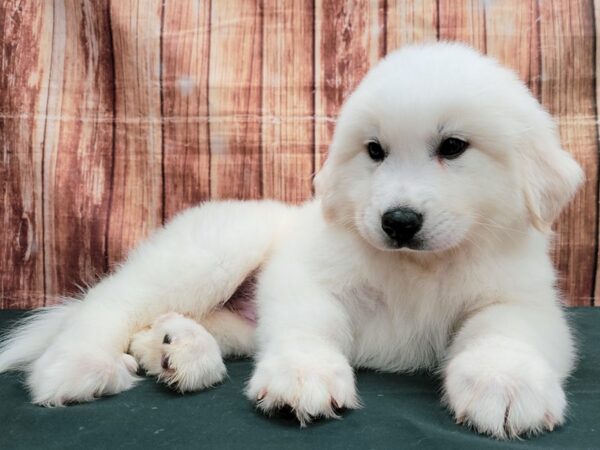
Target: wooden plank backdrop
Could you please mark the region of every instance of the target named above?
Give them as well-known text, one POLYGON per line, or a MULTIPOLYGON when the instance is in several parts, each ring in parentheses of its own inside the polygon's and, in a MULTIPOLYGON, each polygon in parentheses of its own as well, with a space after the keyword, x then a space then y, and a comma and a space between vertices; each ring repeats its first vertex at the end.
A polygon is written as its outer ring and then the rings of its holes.
POLYGON ((323 162, 341 103, 373 64, 386 53, 408 42, 455 40, 466 42, 515 69, 558 121, 563 143, 585 169, 588 181, 558 223, 554 256, 561 275, 561 284, 570 305, 600 305, 598 276, 598 69, 596 21, 600 19, 600 0, 371 0, 57 0, 33 1, 5 0, 0 3, 0 223, 0 308, 28 308, 55 303, 113 268, 136 243, 183 208, 211 198, 275 198, 297 203, 312 196, 312 176, 323 162))

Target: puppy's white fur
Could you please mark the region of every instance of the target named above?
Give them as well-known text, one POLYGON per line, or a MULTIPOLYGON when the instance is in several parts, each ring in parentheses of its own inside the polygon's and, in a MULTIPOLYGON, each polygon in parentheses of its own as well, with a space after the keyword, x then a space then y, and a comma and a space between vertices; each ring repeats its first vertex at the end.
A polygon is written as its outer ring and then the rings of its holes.
POLYGON ((44 310, 7 336, 0 355, 0 370, 23 367, 28 373, 28 382, 35 404, 60 405, 120 391, 133 386, 135 364, 124 355, 135 332, 132 351, 141 363, 156 372, 164 332, 145 330, 162 314, 175 312, 187 315, 204 326, 171 318, 172 332, 187 330, 198 358, 205 357, 210 367, 182 362, 180 377, 195 380, 183 389, 197 389, 213 384, 225 374, 210 331, 224 354, 256 354, 258 364, 248 387, 248 396, 266 411, 289 404, 303 423, 317 416, 334 416, 338 407, 358 407, 352 366, 394 371, 436 368, 444 375, 444 400, 458 420, 501 439, 551 429, 564 421, 566 403, 562 385, 574 365, 573 343, 555 288, 556 275, 548 255, 550 225, 582 182, 582 170, 561 147, 553 121, 514 74, 468 48, 453 43, 407 47, 389 56, 372 70, 342 108, 327 161, 316 179, 317 199, 298 207, 272 202, 212 202, 184 212, 134 251, 120 269, 89 290, 84 300, 44 310), (381 227, 381 215, 388 209, 404 205, 422 212, 424 219, 419 250, 394 249, 381 227), (222 306, 249 275, 258 270, 257 327, 222 306), (435 153, 440 141, 451 136, 468 141, 470 146, 458 159, 442 160, 435 153), (382 163, 370 160, 364 144, 375 138, 385 147, 388 156, 382 163))

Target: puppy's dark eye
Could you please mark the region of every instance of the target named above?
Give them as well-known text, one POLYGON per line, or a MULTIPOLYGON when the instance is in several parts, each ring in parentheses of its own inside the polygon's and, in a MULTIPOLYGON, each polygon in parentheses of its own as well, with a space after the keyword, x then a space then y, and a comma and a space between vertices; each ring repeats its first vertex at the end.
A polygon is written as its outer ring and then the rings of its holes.
POLYGON ((386 156, 386 154, 379 142, 375 141, 371 141, 367 143, 367 149, 369 156, 373 161, 377 161, 378 162, 384 160, 386 156))
POLYGON ((454 159, 460 156, 468 147, 469 143, 460 139, 456 138, 446 138, 440 145, 438 149, 438 154, 441 158, 448 159, 454 159))

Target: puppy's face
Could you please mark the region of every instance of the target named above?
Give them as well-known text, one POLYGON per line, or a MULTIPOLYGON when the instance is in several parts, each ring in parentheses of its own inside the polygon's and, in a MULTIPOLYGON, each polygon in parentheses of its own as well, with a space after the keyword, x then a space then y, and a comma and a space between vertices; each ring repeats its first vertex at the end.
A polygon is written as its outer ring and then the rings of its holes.
POLYGON ((383 250, 443 251, 470 241, 476 246, 478 239, 492 237, 498 241, 530 224, 543 229, 553 220, 574 193, 582 178, 581 169, 560 146, 552 121, 513 73, 466 47, 447 43, 405 48, 389 56, 370 72, 342 109, 328 159, 316 180, 317 194, 321 196, 327 216, 354 229, 373 246, 383 250))

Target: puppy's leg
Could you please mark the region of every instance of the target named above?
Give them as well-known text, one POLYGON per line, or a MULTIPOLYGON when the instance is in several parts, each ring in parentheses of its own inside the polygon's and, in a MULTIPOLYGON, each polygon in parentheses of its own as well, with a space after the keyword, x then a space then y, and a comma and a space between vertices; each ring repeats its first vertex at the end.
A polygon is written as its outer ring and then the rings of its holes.
POLYGON ((256 348, 256 341, 255 337, 256 327, 256 323, 250 321, 242 316, 224 308, 216 310, 207 316, 201 319, 201 323, 217 342, 223 357, 236 357, 251 356, 255 354, 256 348))
POLYGON ((254 339, 255 325, 240 315, 226 309, 218 309, 203 318, 201 323, 174 312, 159 316, 150 327, 136 333, 131 340, 129 351, 148 375, 156 375, 159 380, 182 392, 201 390, 220 382, 227 372, 222 358, 229 355, 242 356, 250 356, 254 351, 254 339))
POLYGON ((294 259, 289 257, 271 262, 261 276, 261 282, 258 292, 260 322, 257 329, 257 340, 260 351, 254 373, 247 387, 247 395, 250 400, 257 402, 258 407, 267 414, 287 405, 291 407, 302 425, 317 417, 335 417, 337 408, 357 408, 358 403, 353 371, 347 359, 351 341, 348 318, 342 305, 312 279, 294 259))
POLYGON ((132 359, 124 355, 133 333, 151 324, 156 317, 170 311, 202 317, 227 300, 247 276, 263 263, 272 244, 276 240, 292 210, 287 206, 272 202, 225 202, 208 204, 187 211, 156 233, 131 254, 124 266, 89 291, 83 301, 70 304, 67 314, 55 315, 56 326, 49 326, 44 316, 27 324, 6 341, 0 351, 0 371, 22 366, 29 372, 27 382, 35 403, 53 405, 90 400, 101 395, 115 393, 131 387, 136 377, 131 373, 135 368, 132 359), (27 349, 27 357, 18 357, 17 349, 27 349))
POLYGON ((445 400, 459 422, 472 426, 480 432, 499 438, 508 438, 550 430, 564 422, 566 402, 562 384, 572 368, 574 357, 572 339, 562 312, 557 305, 496 304, 483 309, 468 319, 459 331, 449 351, 444 371, 445 400))

